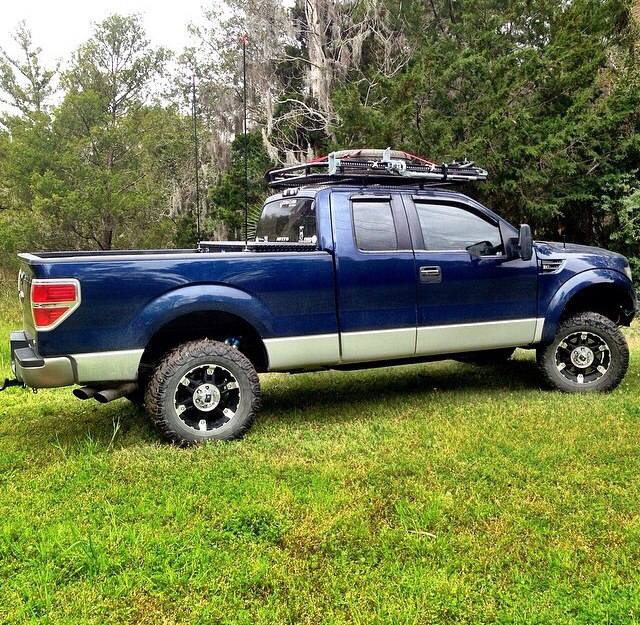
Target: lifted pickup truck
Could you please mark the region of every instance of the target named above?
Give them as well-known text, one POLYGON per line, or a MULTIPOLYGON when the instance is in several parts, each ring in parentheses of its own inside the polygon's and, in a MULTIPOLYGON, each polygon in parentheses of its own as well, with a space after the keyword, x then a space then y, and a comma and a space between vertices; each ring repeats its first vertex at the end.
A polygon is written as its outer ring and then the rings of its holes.
POLYGON ((628 367, 629 351, 619 326, 631 324, 637 304, 628 261, 621 255, 593 247, 532 241, 528 225, 517 229, 489 209, 461 193, 429 186, 484 178, 487 172, 468 163, 440 165, 390 151, 333 154, 323 161, 270 172, 267 181, 281 191, 266 201, 253 242, 204 242, 193 250, 65 252, 20 255, 19 296, 24 312, 24 330, 10 334, 11 358, 17 382, 33 388, 83 385, 73 391, 77 397, 105 402, 124 396, 146 406, 150 416, 169 439, 180 444, 241 437, 251 425, 261 404, 258 373, 360 368, 455 358, 487 363, 507 360, 516 348, 536 349, 539 367, 547 384, 566 392, 609 391, 619 384, 628 367))

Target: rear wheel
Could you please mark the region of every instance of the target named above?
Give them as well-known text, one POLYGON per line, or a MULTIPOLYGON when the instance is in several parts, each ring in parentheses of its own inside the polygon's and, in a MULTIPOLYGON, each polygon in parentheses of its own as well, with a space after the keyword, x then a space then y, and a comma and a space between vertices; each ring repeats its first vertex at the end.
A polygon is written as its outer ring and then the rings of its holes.
POLYGON ((538 350, 538 366, 545 381, 551 386, 565 392, 609 391, 615 388, 623 378, 627 370, 629 361, 629 350, 624 336, 616 324, 602 315, 590 311, 577 314, 561 323, 555 338, 552 343, 538 350))
POLYGON ((251 426, 260 407, 260 392, 258 376, 252 364, 241 352, 221 342, 205 340, 187 342, 169 352, 160 362, 150 380, 146 395, 146 406, 151 417, 162 433, 173 442, 186 445, 209 440, 229 440, 242 437, 251 426))

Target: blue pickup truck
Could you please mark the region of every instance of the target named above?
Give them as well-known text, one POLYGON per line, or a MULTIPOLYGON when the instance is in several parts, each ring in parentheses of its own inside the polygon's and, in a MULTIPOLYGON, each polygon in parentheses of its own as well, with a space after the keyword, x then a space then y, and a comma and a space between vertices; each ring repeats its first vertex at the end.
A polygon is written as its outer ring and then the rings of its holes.
POLYGON ((437 164, 390 151, 335 153, 321 161, 268 173, 268 180, 279 192, 266 200, 253 242, 205 242, 190 250, 63 252, 20 255, 19 296, 24 312, 24 329, 10 334, 13 381, 36 389, 77 385, 75 396, 106 402, 123 396, 144 405, 164 435, 178 444, 241 437, 251 425, 261 405, 258 373, 360 368, 454 358, 487 364, 507 360, 516 348, 536 349, 539 368, 546 384, 566 392, 609 391, 619 384, 627 369, 630 352, 619 326, 631 324, 637 303, 628 263, 621 255, 598 248, 532 240, 529 226, 515 227, 473 199, 443 186, 486 177, 486 172, 470 163, 437 164))

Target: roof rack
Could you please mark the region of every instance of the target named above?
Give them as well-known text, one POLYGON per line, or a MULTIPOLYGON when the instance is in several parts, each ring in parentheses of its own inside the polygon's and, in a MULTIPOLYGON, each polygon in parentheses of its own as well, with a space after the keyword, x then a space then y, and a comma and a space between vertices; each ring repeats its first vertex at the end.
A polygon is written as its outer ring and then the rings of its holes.
POLYGON ((444 184, 487 180, 488 172, 466 159, 449 163, 437 164, 420 157, 401 151, 393 151, 388 148, 384 150, 366 149, 334 152, 304 164, 269 170, 265 176, 267 186, 274 188, 286 188, 313 185, 322 183, 353 184, 366 186, 374 184, 408 186, 440 186, 444 184))

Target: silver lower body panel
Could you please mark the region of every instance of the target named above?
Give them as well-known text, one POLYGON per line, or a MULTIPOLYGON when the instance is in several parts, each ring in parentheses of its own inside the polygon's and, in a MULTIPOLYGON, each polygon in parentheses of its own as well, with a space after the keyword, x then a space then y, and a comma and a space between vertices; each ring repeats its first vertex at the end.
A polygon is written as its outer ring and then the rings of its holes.
POLYGON ((326 366, 390 360, 397 360, 502 348, 530 346, 540 342, 544 323, 543 317, 511 320, 391 329, 372 331, 353 332, 270 339, 264 341, 268 357, 269 371, 285 371, 297 369, 311 369, 326 366))
POLYGON ((43 358, 40 366, 24 366, 17 357, 12 364, 17 379, 32 388, 51 388, 82 384, 134 381, 138 379, 138 371, 143 349, 76 354, 59 357, 43 358))

